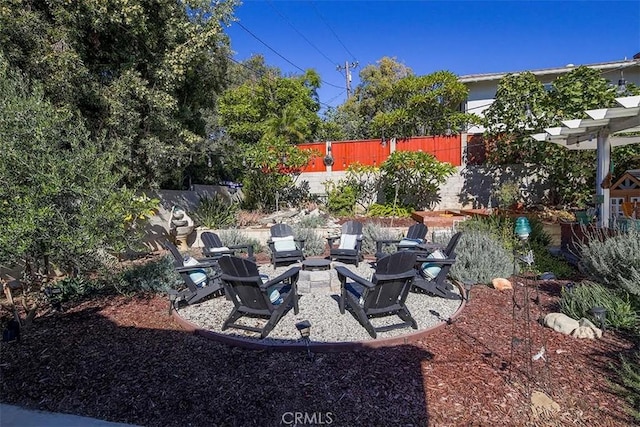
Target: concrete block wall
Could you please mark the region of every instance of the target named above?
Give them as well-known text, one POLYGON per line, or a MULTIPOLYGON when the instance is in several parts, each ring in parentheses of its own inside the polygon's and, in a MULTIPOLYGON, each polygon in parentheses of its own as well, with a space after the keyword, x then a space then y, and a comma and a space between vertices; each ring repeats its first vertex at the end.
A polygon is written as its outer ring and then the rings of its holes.
POLYGON ((332 180, 335 184, 340 180, 346 178, 346 171, 338 171, 334 172, 311 172, 299 174, 298 183, 302 181, 308 181, 310 188, 310 193, 313 194, 324 195, 326 194, 324 182, 332 180))
MULTIPOLYGON (((449 178, 440 188, 439 193, 441 200, 433 209, 438 210, 454 210, 466 208, 482 208, 491 205, 496 206, 496 201, 491 199, 493 193, 504 181, 511 180, 519 182, 525 193, 528 200, 534 203, 540 201, 546 189, 544 178, 536 176, 524 166, 516 166, 493 167, 481 166, 463 166, 457 167, 456 173, 449 178)), ((337 182, 347 176, 345 171, 338 172, 322 172, 302 173, 298 179, 298 183, 304 180, 309 182, 311 194, 325 195, 324 182, 330 180, 337 182)))

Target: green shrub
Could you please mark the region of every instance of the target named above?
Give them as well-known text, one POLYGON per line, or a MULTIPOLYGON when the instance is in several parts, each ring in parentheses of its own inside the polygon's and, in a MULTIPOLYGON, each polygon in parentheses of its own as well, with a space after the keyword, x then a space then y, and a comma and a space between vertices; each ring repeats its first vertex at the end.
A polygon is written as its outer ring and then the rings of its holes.
POLYGON ((471 229, 464 232, 459 241, 456 249, 457 259, 451 270, 451 276, 457 280, 462 281, 472 281, 475 283, 487 284, 491 283, 493 278, 501 277, 505 278, 513 275, 514 265, 514 260, 510 251, 506 249, 502 241, 495 237, 492 233, 487 230, 475 230, 471 229))
POLYGON ((297 225, 293 227, 295 238, 305 239, 304 247, 303 251, 306 256, 318 256, 324 254, 327 247, 327 242, 326 238, 322 236, 313 228, 308 228, 297 225))
POLYGON ((381 184, 386 203, 404 206, 410 206, 416 209, 421 210, 434 205, 440 200, 439 194, 440 186, 446 182, 447 178, 455 173, 456 169, 450 163, 438 161, 432 154, 420 151, 395 151, 388 156, 381 166, 381 184))
POLYGON ((579 285, 574 287, 573 291, 568 291, 563 287, 560 302, 560 308, 563 313, 575 319, 579 319, 583 317, 588 318, 597 325, 597 321, 589 311, 595 306, 604 307, 607 311, 607 315, 606 324, 614 328, 621 329, 631 329, 637 326, 637 315, 630 302, 628 293, 624 291, 608 288, 597 283, 589 281, 584 281, 579 285))
POLYGON ((545 247, 549 246, 552 242, 551 235, 544 229, 544 225, 542 221, 536 218, 530 218, 529 221, 531 228, 531 232, 529 238, 529 240, 533 246, 534 245, 545 247))
POLYGON ((620 355, 620 364, 616 366, 612 364, 610 366, 615 371, 618 376, 618 382, 611 385, 615 392, 622 396, 628 405, 627 411, 633 416, 635 420, 640 422, 640 352, 634 352, 630 358, 620 355))
POLYGON ((318 215, 307 215, 302 217, 298 225, 301 228, 318 228, 323 227, 327 224, 327 220, 324 216, 318 215))
POLYGON ((356 197, 355 191, 352 187, 344 185, 346 186, 340 186, 327 190, 327 204, 326 206, 329 212, 336 215, 345 216, 353 215, 355 209, 356 197))
POLYGON ((173 262, 173 258, 169 254, 159 259, 151 261, 140 265, 135 265, 125 270, 114 280, 113 285, 116 291, 121 294, 128 295, 134 294, 140 292, 149 292, 160 293, 168 291, 176 282, 178 278, 173 262))
POLYGON ((459 226, 460 230, 467 232, 474 231, 478 231, 488 233, 500 241, 507 250, 512 251, 519 239, 515 235, 514 231, 515 225, 515 221, 513 218, 497 215, 491 215, 489 216, 476 216, 463 222, 459 226))
POLYGON ((558 257, 551 254, 546 246, 542 246, 538 244, 530 244, 534 254, 535 265, 533 266, 538 273, 549 272, 553 272, 557 278, 562 278, 566 279, 572 277, 576 272, 573 266, 570 264, 563 258, 558 257))
POLYGON ((96 294, 104 289, 104 285, 98 281, 92 280, 80 276, 76 277, 70 277, 57 281, 53 287, 58 289, 60 292, 57 296, 58 301, 61 302, 76 301, 85 297, 96 294))
POLYGON ((212 198, 206 197, 201 197, 197 208, 193 213, 193 218, 197 225, 203 226, 212 229, 219 229, 229 227, 236 224, 236 215, 239 210, 239 204, 227 201, 219 194, 212 198))
POLYGON ((311 195, 310 190, 310 186, 308 181, 301 181, 296 185, 292 185, 286 187, 280 191, 280 198, 279 202, 281 205, 296 206, 300 206, 307 202, 314 201, 315 198, 311 195))
POLYGON ((589 236, 584 244, 578 246, 581 261, 591 276, 597 281, 612 287, 623 289, 636 296, 640 296, 640 232, 633 230, 626 233, 622 233, 608 238, 599 233, 594 233, 589 236))
MULTIPOLYGON (((401 239, 401 233, 393 231, 383 227, 380 223, 371 221, 365 223, 363 229, 362 253, 371 255, 376 253, 376 240, 386 240, 401 239)), ((385 252, 391 253, 395 251, 394 246, 387 246, 385 252)))
MULTIPOLYGON (((519 239, 515 234, 515 218, 499 215, 492 215, 490 216, 477 216, 463 222, 459 226, 461 230, 480 230, 489 232, 501 241, 508 250, 511 250, 518 245, 519 239)), ((544 229, 543 223, 539 219, 531 218, 529 222, 531 230, 528 240, 532 246, 545 247, 551 244, 551 236, 544 229)))
POLYGON ((375 217, 396 217, 405 218, 410 217, 414 210, 409 207, 395 206, 387 204, 383 204, 373 203, 367 210, 367 215, 375 217))
POLYGON ((240 245, 251 244, 253 247, 254 253, 258 253, 262 250, 262 246, 258 239, 248 237, 248 236, 237 229, 228 229, 224 230, 220 230, 218 234, 222 243, 226 246, 240 245))

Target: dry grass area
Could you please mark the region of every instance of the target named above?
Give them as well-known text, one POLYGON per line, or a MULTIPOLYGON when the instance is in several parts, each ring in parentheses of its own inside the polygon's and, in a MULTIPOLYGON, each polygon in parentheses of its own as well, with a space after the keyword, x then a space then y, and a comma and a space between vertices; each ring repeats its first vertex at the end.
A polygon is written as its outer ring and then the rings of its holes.
POLYGON ((184 332, 167 313, 167 300, 158 296, 116 297, 86 301, 59 313, 41 314, 19 342, 1 345, 1 400, 6 403, 147 426, 266 426, 289 425, 298 412, 317 425, 350 426, 625 426, 633 424, 620 398, 611 392, 607 377, 613 378, 608 363, 617 361, 617 355, 632 348, 632 343, 614 332, 607 332, 601 341, 578 340, 539 326, 537 317, 555 309, 561 283, 549 282, 540 285, 539 304, 534 303, 535 286, 516 286, 514 291, 501 292, 481 286, 474 288, 471 302, 454 322, 439 329, 417 344, 374 350, 362 349, 341 353, 314 354, 310 360, 305 353, 252 351, 227 346, 184 332), (534 361, 531 356, 544 347, 545 356, 534 361))

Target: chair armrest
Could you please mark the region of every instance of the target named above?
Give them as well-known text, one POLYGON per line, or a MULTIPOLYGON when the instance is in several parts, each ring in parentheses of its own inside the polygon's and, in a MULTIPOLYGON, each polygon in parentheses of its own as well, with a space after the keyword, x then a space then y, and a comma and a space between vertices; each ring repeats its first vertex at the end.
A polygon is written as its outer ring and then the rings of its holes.
POLYGON ((334 246, 335 242, 335 241, 340 239, 340 236, 336 236, 332 237, 327 237, 327 242, 329 247, 331 248, 334 246))
POLYGON ((418 258, 417 261, 419 263, 429 263, 447 265, 451 265, 455 263, 456 262, 456 258, 439 259, 431 258, 418 258))
POLYGON ((199 270, 205 268, 214 268, 218 266, 218 262, 204 262, 199 264, 191 266, 185 266, 175 267, 178 273, 194 271, 199 270))
POLYGON ((306 240, 305 238, 295 238, 294 241, 295 242, 299 244, 297 245, 300 250, 303 250, 306 240))
POLYGON ((446 245, 438 243, 424 243, 413 246, 416 250, 421 251, 432 252, 432 251, 440 249, 440 250, 445 249, 446 245))
POLYGON ((233 250, 217 251, 213 251, 206 248, 203 248, 203 253, 205 256, 201 259, 215 259, 225 255, 234 255, 235 252, 233 250))
MULTIPOLYGON (((353 272, 347 268, 343 266, 337 266, 335 269, 339 277, 341 276, 352 280, 368 288, 372 288, 376 286, 370 281, 363 278, 356 273, 353 272)), ((341 282, 342 284, 342 279, 341 282)))
POLYGON ((254 252, 252 244, 241 244, 237 245, 229 246, 229 248, 235 250, 235 249, 239 249, 241 250, 243 249, 247 251, 248 257, 253 257, 253 252, 254 252))
POLYGON ((217 264, 221 256, 226 255, 230 255, 231 253, 224 252, 213 256, 205 256, 197 259, 197 260, 200 264, 199 265, 201 266, 207 264, 207 267, 215 267, 217 264))
POLYGON ((416 273, 416 270, 412 268, 412 269, 402 273, 394 274, 377 274, 376 277, 380 280, 389 280, 402 279, 414 277, 416 273))
POLYGON ((392 244, 396 244, 400 242, 400 240, 398 239, 384 239, 380 240, 376 240, 376 252, 381 254, 383 250, 383 246, 387 246, 392 244))
POLYGON ((299 274, 300 268, 301 267, 293 267, 291 268, 275 278, 271 279, 268 281, 262 284, 261 287, 265 289, 275 284, 277 284, 283 282, 283 281, 292 277, 295 275, 299 274))

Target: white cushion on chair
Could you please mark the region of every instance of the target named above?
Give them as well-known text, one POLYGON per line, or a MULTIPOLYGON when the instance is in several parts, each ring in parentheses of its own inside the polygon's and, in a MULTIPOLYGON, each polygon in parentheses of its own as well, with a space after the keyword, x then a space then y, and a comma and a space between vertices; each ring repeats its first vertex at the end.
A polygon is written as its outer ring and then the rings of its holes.
MULTIPOLYGON (((198 286, 202 285, 207 279, 207 275, 205 269, 197 269, 199 270, 194 270, 188 273, 192 281, 198 286)), ((199 261, 192 257, 188 257, 184 259, 183 266, 194 266, 199 265, 199 261)))
POLYGON ((340 242, 339 249, 355 249, 357 241, 359 235, 346 234, 342 234, 340 238, 340 242))
POLYGON ((222 247, 218 247, 208 248, 208 251, 211 252, 215 253, 222 252, 226 252, 230 250, 228 247, 224 247, 224 246, 222 247))
MULTIPOLYGON (((431 280, 435 279, 441 270, 441 266, 440 264, 424 262, 421 266, 422 273, 424 277, 431 280)), ((443 252, 439 250, 435 250, 435 251, 428 255, 427 258, 438 259, 446 259, 447 257, 443 252)))
POLYGON ((297 249, 293 236, 285 236, 283 237, 272 237, 271 239, 274 244, 274 247, 277 252, 293 251, 297 249))

